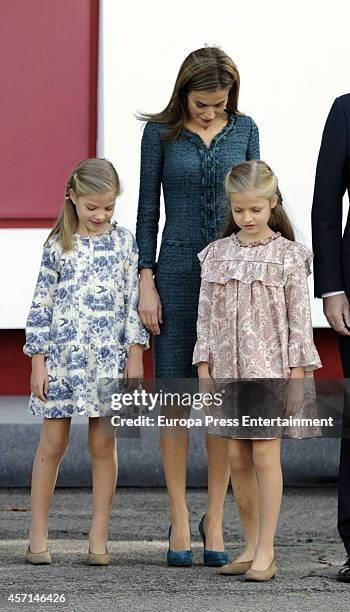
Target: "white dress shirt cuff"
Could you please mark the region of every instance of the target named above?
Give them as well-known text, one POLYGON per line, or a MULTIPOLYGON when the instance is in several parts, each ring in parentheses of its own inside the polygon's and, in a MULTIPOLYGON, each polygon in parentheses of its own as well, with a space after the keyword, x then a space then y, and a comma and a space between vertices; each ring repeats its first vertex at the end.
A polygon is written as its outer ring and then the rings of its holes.
POLYGON ((321 294, 322 299, 323 298, 336 295, 344 294, 346 292, 342 291, 332 291, 334 292, 329 292, 321 294))

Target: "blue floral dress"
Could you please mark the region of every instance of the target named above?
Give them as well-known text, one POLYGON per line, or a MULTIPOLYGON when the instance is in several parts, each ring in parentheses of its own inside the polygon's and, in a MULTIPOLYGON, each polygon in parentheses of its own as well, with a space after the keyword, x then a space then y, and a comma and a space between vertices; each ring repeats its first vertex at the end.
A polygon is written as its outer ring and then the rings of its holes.
POLYGON ((36 353, 43 353, 48 372, 49 386, 46 403, 31 394, 29 408, 31 414, 49 418, 63 418, 78 415, 93 417, 103 416, 109 410, 111 383, 122 377, 130 345, 137 343, 148 347, 149 336, 138 315, 138 251, 135 239, 129 230, 113 224, 110 231, 98 236, 74 235, 74 251, 68 252, 64 251, 57 237, 52 238, 44 247, 40 271, 26 326, 26 343, 23 350, 26 355, 31 356, 36 353))

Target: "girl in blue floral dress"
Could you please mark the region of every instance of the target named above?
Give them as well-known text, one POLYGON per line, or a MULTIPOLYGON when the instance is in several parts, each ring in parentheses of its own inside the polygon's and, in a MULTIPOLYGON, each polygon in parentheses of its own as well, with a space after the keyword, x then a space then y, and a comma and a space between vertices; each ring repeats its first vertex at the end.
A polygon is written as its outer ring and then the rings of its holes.
POLYGON ((118 175, 110 162, 102 159, 89 159, 80 163, 70 175, 67 185, 64 208, 45 244, 38 280, 26 327, 25 354, 32 358, 31 393, 29 408, 31 414, 43 417, 43 426, 39 445, 33 465, 32 486, 32 520, 29 545, 25 559, 33 564, 51 563, 51 556, 47 549, 48 515, 59 465, 68 444, 71 416, 76 415, 89 416, 89 448, 92 459, 93 481, 93 518, 89 541, 89 564, 105 565, 111 561, 106 546, 109 520, 117 475, 117 460, 115 439, 103 432, 101 417, 108 415, 109 407, 103 398, 111 382, 118 378, 137 379, 143 376, 143 351, 148 345, 148 334, 138 317, 138 253, 135 240, 129 230, 110 223, 120 189, 118 175))

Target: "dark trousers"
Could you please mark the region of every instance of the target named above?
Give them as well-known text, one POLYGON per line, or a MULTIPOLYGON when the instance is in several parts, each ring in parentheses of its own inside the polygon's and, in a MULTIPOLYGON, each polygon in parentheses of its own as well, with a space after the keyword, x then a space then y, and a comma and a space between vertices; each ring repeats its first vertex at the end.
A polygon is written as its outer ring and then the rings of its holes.
MULTIPOLYGON (((341 441, 340 464, 339 468, 338 511, 338 530, 348 555, 350 555, 350 398, 348 393, 344 393, 343 431, 343 436, 341 441)), ((339 335, 339 345, 344 377, 345 378, 350 378, 350 337, 339 335)))

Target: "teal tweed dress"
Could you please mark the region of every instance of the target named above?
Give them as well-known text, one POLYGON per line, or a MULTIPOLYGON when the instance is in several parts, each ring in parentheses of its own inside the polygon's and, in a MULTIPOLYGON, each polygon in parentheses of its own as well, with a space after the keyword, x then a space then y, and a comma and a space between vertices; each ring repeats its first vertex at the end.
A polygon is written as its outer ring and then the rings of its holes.
POLYGON ((259 136, 257 126, 250 117, 229 112, 227 125, 213 139, 209 147, 204 142, 199 135, 187 129, 183 129, 180 135, 173 143, 163 143, 162 134, 166 128, 158 123, 147 122, 142 139, 140 185, 136 237, 139 249, 139 269, 150 268, 154 270, 156 286, 163 306, 163 322, 160 335, 154 337, 155 377, 160 378, 187 378, 196 376, 196 367, 192 366, 193 349, 196 342, 196 327, 200 282, 200 267, 197 255, 206 245, 220 237, 227 221, 229 206, 225 192, 225 177, 230 168, 241 161, 259 158, 259 136), (161 187, 163 191, 166 218, 157 264, 156 257, 161 187))

